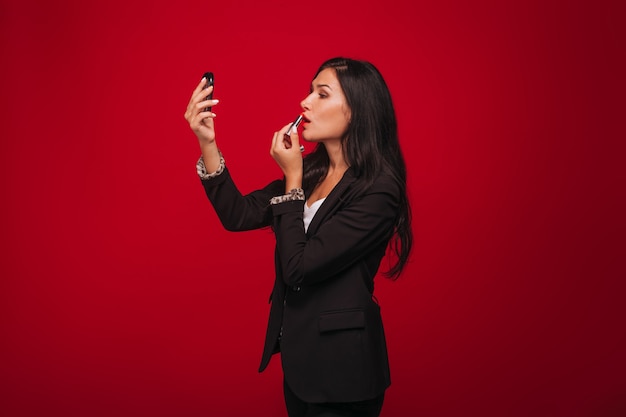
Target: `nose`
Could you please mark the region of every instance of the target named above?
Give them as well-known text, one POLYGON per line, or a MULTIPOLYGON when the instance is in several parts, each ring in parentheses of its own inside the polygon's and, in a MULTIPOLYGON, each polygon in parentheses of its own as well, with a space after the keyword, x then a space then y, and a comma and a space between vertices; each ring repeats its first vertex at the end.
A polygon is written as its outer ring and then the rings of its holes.
POLYGON ((310 110, 310 100, 311 94, 310 94, 304 98, 301 102, 300 104, 302 109, 305 110, 310 110))

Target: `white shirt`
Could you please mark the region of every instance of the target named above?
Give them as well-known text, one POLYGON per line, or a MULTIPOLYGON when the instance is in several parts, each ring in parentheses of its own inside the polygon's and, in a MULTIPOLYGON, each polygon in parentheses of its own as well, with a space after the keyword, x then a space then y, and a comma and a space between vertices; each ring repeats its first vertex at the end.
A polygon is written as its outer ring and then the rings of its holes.
POLYGON ((308 202, 305 202, 304 207, 303 216, 305 234, 308 230, 308 228, 312 220, 319 208, 322 204, 326 198, 323 198, 316 201, 309 207, 308 202))

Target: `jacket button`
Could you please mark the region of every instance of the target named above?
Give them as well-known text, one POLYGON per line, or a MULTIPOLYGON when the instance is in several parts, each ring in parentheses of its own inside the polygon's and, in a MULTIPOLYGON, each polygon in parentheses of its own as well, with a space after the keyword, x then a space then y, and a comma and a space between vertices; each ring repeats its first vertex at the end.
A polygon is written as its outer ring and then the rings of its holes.
POLYGON ((301 291, 301 287, 299 286, 294 286, 292 287, 293 291, 297 292, 301 291))

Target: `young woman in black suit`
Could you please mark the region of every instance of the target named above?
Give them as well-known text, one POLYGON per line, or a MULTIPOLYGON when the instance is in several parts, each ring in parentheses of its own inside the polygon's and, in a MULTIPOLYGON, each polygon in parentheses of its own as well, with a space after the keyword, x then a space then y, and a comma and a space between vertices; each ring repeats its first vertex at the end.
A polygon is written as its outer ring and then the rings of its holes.
POLYGON ((373 293, 373 280, 388 249, 395 262, 385 274, 392 279, 397 278, 406 264, 412 244, 411 216, 406 187, 406 170, 398 139, 396 119, 390 93, 379 71, 371 63, 343 58, 334 58, 323 63, 312 81, 310 93, 301 103, 304 119, 302 136, 305 141, 315 143, 315 149, 303 159, 300 149, 300 136, 289 124, 273 134, 270 153, 284 173, 284 177, 244 197, 235 186, 216 143, 213 113, 206 110, 208 90, 203 90, 206 81, 202 80, 193 93, 184 117, 198 138, 202 155, 196 167, 206 193, 225 228, 234 232, 272 226, 276 236, 275 268, 276 277, 271 297, 271 306, 264 351, 259 371, 264 370, 273 354, 281 351, 285 399, 289 416, 379 416, 385 391, 390 384, 388 358, 380 310, 373 293))

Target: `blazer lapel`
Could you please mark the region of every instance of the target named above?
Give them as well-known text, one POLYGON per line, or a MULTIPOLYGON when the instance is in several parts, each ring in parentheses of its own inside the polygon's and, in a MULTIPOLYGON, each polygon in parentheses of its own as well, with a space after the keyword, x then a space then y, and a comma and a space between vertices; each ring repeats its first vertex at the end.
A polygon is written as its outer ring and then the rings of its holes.
POLYGON ((342 178, 329 194, 319 208, 312 220, 308 228, 306 235, 309 237, 316 233, 319 228, 329 216, 331 216, 339 207, 342 195, 343 196, 348 188, 356 179, 351 168, 349 168, 344 174, 342 178))

